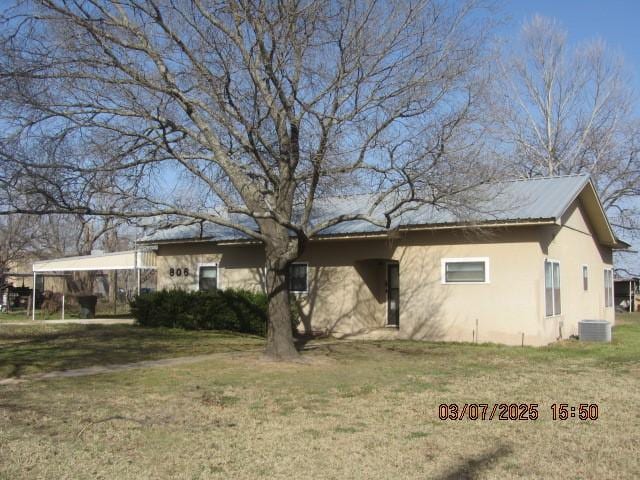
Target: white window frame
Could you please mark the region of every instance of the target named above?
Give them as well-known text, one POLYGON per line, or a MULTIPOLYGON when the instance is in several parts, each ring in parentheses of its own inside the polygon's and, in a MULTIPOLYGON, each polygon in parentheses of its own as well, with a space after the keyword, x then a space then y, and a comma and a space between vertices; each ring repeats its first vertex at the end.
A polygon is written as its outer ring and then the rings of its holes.
POLYGON ((560 273, 561 271, 561 261, 550 258, 545 258, 543 264, 543 283, 544 301, 545 317, 548 318, 557 317, 562 315, 562 272, 560 275, 560 282, 559 286, 560 296, 560 311, 556 314, 555 295, 553 286, 554 282, 553 271, 553 266, 551 267, 552 273, 552 314, 550 315, 547 314, 546 295, 546 263, 558 264, 558 269, 560 273))
POLYGON ((195 287, 196 287, 196 291, 200 291, 200 273, 201 267, 216 267, 216 290, 222 290, 222 284, 220 276, 220 270, 219 266, 217 262, 209 262, 207 263, 197 263, 197 273, 196 277, 197 279, 195 287))
POLYGON ((289 267, 290 269, 294 265, 305 265, 306 276, 305 274, 306 283, 305 290, 295 290, 291 289, 291 282, 290 277, 291 273, 289 270, 288 274, 289 280, 288 279, 289 285, 288 285, 290 293, 299 294, 307 294, 309 290, 309 266, 308 262, 292 262, 289 267))
POLYGON ((590 284, 589 265, 585 264, 584 263, 581 267, 581 274, 583 290, 585 292, 589 291, 590 284), (586 289, 585 286, 585 268, 586 270, 586 289))
POLYGON ((486 284, 490 284, 490 261, 489 257, 459 257, 455 258, 441 258, 441 284, 454 285, 463 285, 486 284), (446 265, 449 263, 469 263, 472 262, 483 262, 485 266, 485 280, 480 282, 476 281, 468 282, 458 281, 448 282, 446 279, 446 265))
POLYGON ((605 308, 614 308, 615 304, 614 278, 613 268, 605 268, 603 276, 605 293, 605 308), (607 277, 607 271, 610 275, 610 281, 607 285, 606 275, 607 277), (609 302, 607 302, 607 297, 609 297, 609 302))

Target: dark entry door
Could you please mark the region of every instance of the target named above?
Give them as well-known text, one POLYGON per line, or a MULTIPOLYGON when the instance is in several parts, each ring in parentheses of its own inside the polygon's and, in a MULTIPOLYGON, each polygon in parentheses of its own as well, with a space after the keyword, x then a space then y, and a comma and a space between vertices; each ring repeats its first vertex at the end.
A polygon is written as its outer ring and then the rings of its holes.
POLYGON ((387 264, 387 305, 388 309, 387 324, 391 326, 399 326, 399 302, 400 298, 399 293, 399 264, 389 263, 391 264, 387 264))

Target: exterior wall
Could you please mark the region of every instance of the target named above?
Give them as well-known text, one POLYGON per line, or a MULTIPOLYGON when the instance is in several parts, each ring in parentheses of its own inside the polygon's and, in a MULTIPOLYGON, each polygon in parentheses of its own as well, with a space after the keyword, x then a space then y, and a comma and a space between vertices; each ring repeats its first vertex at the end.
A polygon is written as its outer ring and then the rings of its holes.
MULTIPOLYGON (((60 277, 45 276, 44 283, 44 291, 63 292, 64 290, 64 279, 60 277)), ((20 277, 8 275, 6 280, 15 287, 23 287, 33 288, 33 280, 32 276, 25 277, 20 275, 20 277)))
MULTIPOLYGON (((294 294, 302 319, 301 329, 308 331, 324 331, 340 336, 355 336, 380 332, 406 339, 495 342, 510 344, 543 345, 576 333, 578 320, 588 318, 603 318, 613 322, 614 308, 604 308, 604 268, 612 266, 611 248, 600 247, 594 238, 581 206, 577 202, 567 212, 560 225, 503 228, 479 231, 451 230, 405 232, 391 239, 321 240, 312 242, 299 261, 308 263, 309 292, 294 294), (490 282, 483 284, 443 284, 441 280, 441 259, 463 257, 489 257, 490 282), (544 280, 544 258, 558 260, 560 264, 562 315, 545 317, 544 280), (387 328, 386 264, 397 261, 400 271, 400 328, 387 328), (582 264, 589 264, 589 291, 582 290, 582 264)), ((160 244, 157 252, 158 288, 181 288, 194 290, 198 288, 198 266, 203 263, 219 265, 218 284, 220 288, 243 288, 263 290, 264 255, 260 245, 222 246, 204 242, 160 244), (189 276, 169 276, 169 268, 189 269, 189 276)))
MULTIPOLYGON (((615 323, 615 307, 605 307, 604 292, 604 269, 613 267, 612 249, 599 246, 589 225, 583 207, 577 200, 567 211, 562 219, 562 228, 554 230, 546 230, 542 243, 542 254, 546 257, 560 262, 561 304, 562 310, 561 315, 552 319, 562 331, 564 337, 578 334, 578 321, 584 319, 602 319, 615 323), (582 265, 588 265, 588 291, 583 290, 582 265)), ((539 301, 544 307, 544 291, 539 301)), ((542 267, 540 273, 543 279, 542 267)))
MULTIPOLYGON (((17 272, 23 274, 27 273, 27 276, 13 276, 9 274, 6 277, 7 281, 16 287, 23 287, 33 288, 32 262, 22 262, 24 263, 11 264, 9 270, 12 272, 17 272)), ((44 276, 44 290, 48 290, 56 292, 62 292, 64 288, 64 278, 57 276, 44 276)))
POLYGON ((542 344, 552 340, 537 320, 543 313, 538 298, 542 288, 538 284, 536 273, 541 269, 541 256, 539 252, 538 230, 527 227, 495 230, 489 234, 483 233, 470 234, 459 231, 414 233, 395 253, 400 263, 401 305, 399 337, 409 339, 429 339, 433 340, 495 342, 520 345, 524 332, 526 344, 542 344), (489 282, 482 284, 443 284, 441 277, 441 259, 446 258, 460 258, 465 257, 489 257, 489 282))
MULTIPOLYGON (((361 333, 371 328, 384 327, 386 320, 385 264, 383 259, 392 259, 385 240, 367 240, 363 241, 329 241, 314 242, 298 261, 308 263, 308 277, 309 289, 307 293, 293 294, 300 311, 302 323, 301 328, 307 331, 328 331, 344 334, 361 333)), ((158 289, 180 288, 190 290, 198 290, 198 265, 203 264, 218 264, 218 288, 242 288, 264 291, 264 254, 260 245, 224 246, 204 242, 191 243, 160 244, 157 253, 158 289), (169 268, 189 269, 189 276, 169 276, 169 268)))
POLYGON ((307 331, 327 331, 340 336, 349 336, 358 335, 377 329, 385 329, 387 311, 386 296, 386 263, 392 260, 394 246, 392 242, 379 239, 370 239, 360 241, 344 240, 313 242, 300 259, 301 262, 308 262, 309 290, 308 294, 296 294, 302 317, 302 328, 307 331))
POLYGON ((216 264, 218 268, 218 288, 243 288, 258 291, 263 290, 263 276, 264 254, 260 245, 248 245, 220 246, 210 243, 176 243, 159 245, 156 258, 157 272, 157 289, 171 289, 178 288, 188 290, 197 290, 199 285, 198 268, 200 264, 216 264), (182 273, 186 267, 190 271, 188 275, 175 276, 175 271, 180 268, 182 273), (169 271, 174 268, 174 276, 170 276, 169 271))

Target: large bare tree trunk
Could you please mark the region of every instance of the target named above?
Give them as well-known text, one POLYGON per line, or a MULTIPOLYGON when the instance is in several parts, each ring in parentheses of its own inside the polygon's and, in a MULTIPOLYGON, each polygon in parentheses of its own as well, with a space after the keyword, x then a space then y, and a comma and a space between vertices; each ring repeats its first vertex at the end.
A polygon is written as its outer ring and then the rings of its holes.
POLYGON ((288 270, 291 263, 299 254, 300 246, 298 241, 290 237, 287 229, 273 221, 262 221, 261 226, 268 239, 265 243, 265 256, 267 270, 266 281, 268 300, 268 317, 267 340, 265 353, 268 357, 279 360, 291 360, 299 356, 293 342, 293 335, 291 323, 291 315, 289 297, 288 270))
POLYGON ((268 357, 279 360, 294 359, 298 357, 298 353, 293 343, 293 335, 291 323, 291 314, 290 309, 287 271, 288 265, 283 265, 282 261, 277 258, 267 258, 267 291, 269 303, 268 308, 268 320, 267 341, 265 353, 268 357))

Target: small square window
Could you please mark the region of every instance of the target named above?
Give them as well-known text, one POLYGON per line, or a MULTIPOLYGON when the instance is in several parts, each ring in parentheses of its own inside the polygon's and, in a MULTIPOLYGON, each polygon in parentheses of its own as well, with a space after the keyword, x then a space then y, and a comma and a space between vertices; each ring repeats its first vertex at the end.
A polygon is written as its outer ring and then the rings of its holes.
POLYGON ((299 292, 299 293, 308 291, 308 265, 305 263, 294 263, 290 265, 289 276, 289 288, 290 292, 299 292))
POLYGON ((217 290, 217 284, 218 270, 216 265, 210 266, 199 266, 199 291, 213 291, 217 290))

